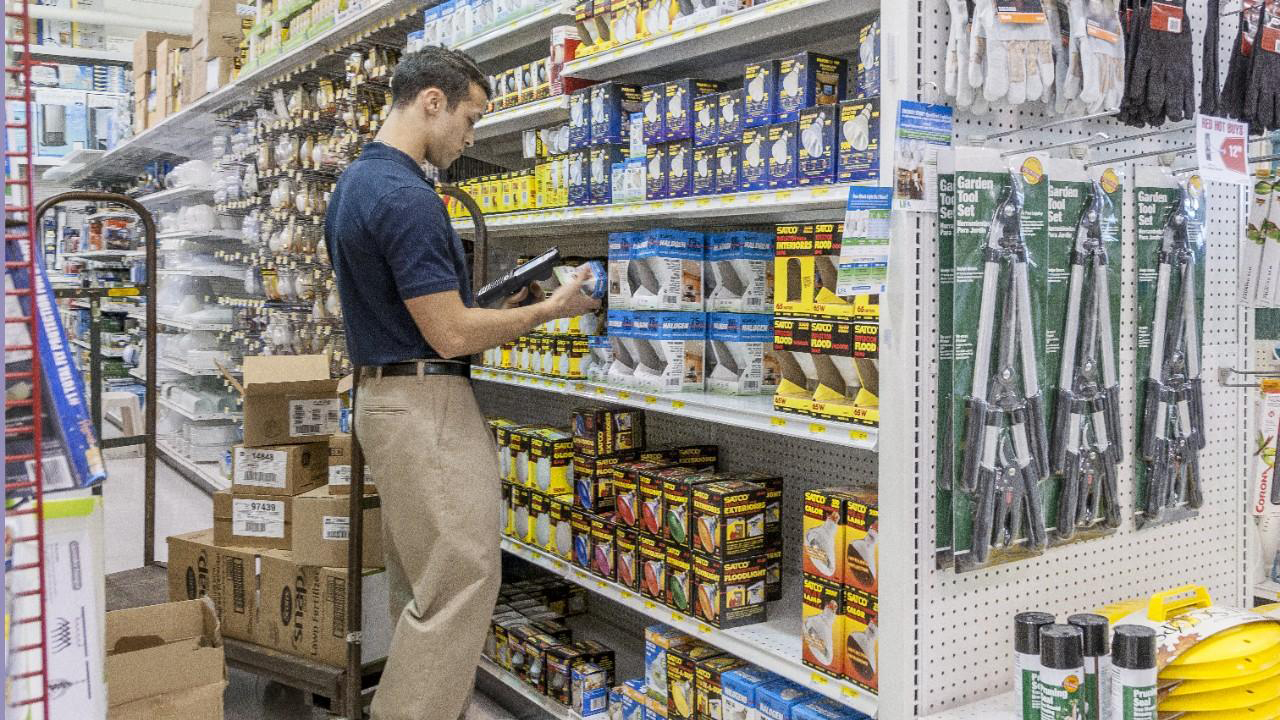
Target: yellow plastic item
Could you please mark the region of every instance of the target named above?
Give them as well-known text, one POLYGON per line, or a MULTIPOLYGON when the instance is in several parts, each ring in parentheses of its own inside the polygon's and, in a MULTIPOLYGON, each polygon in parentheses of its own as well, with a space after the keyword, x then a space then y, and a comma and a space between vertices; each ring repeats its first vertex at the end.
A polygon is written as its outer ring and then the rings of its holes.
POLYGON ((1153 594, 1148 603, 1148 618, 1155 622, 1165 622, 1170 616, 1191 608, 1208 608, 1212 606, 1212 601, 1205 587, 1194 585, 1185 585, 1165 591, 1153 594), (1188 597, 1178 597, 1186 594, 1188 597))
MULTIPOLYGON (((1280 716, 1280 700, 1274 700, 1245 708, 1215 711, 1195 712, 1187 712, 1180 716, 1179 720, 1277 720, 1280 716)), ((1162 703, 1159 709, 1162 713, 1165 709, 1162 703)))
POLYGON ((1280 603, 1274 603, 1263 605, 1253 608, 1253 612, 1266 615, 1271 613, 1280 612, 1280 603))
POLYGON ((1219 679, 1248 674, 1255 674, 1280 665, 1280 644, 1257 651, 1251 655, 1218 662, 1193 664, 1167 667, 1159 673, 1159 680, 1190 680, 1219 679))
POLYGON ((1182 653, 1168 667, 1220 662, 1231 659, 1250 656, 1260 649, 1280 644, 1280 623, 1260 622, 1237 626, 1211 636, 1182 653))
POLYGON ((1260 672, 1217 679, 1193 680, 1184 681, 1169 691, 1169 696, 1191 695, 1201 693, 1218 691, 1245 686, 1267 679, 1280 684, 1280 664, 1260 672))
POLYGON ((1161 712, 1200 711, 1211 711, 1230 710, 1257 706, 1263 703, 1280 700, 1280 683, 1272 678, 1266 678, 1250 685, 1211 692, 1200 693, 1191 695, 1171 696, 1160 702, 1157 707, 1161 712))

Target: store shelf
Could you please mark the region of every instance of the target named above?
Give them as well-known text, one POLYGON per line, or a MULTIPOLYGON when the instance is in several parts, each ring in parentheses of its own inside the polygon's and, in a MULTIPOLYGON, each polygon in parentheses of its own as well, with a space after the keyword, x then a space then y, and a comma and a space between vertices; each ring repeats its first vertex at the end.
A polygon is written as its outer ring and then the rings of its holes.
POLYGON ((82 149, 74 150, 59 160, 61 161, 45 170, 41 177, 45 181, 53 183, 60 183, 65 182, 76 175, 97 162, 108 151, 93 149, 82 149))
POLYGON ((134 199, 146 206, 155 206, 184 201, 212 195, 214 191, 212 187, 190 186, 179 186, 139 196, 134 199))
MULTIPOLYGON (((100 351, 101 357, 118 359, 123 357, 123 349, 101 346, 100 351)), ((91 346, 88 341, 77 338, 72 338, 70 343, 86 350, 90 350, 91 346)))
POLYGON ((116 50, 53 46, 36 44, 29 47, 30 55, 34 58, 44 60, 82 60, 127 64, 132 64, 132 53, 127 50, 116 50))
POLYGON ((1262 581, 1255 586, 1254 597, 1261 598, 1271 603, 1280 602, 1280 583, 1272 581, 1262 581))
POLYGON ((160 458, 164 460, 177 472, 198 488, 211 495, 215 492, 228 489, 230 485, 229 481, 219 473, 219 463, 198 463, 187 458, 162 440, 157 440, 156 448, 160 458))
POLYGON ((128 259, 145 257, 147 251, 143 250, 93 250, 81 252, 63 254, 64 258, 104 261, 128 259))
POLYGON ((881 3, 871 0, 775 0, 688 28, 676 30, 656 37, 644 39, 567 62, 564 75, 593 80, 606 80, 637 74, 661 74, 667 77, 680 77, 688 71, 701 71, 708 65, 719 65, 759 56, 759 48, 766 43, 771 47, 807 47, 815 35, 825 33, 829 35, 852 30, 841 24, 859 15, 878 11, 881 3))
POLYGON ((191 331, 199 330, 214 331, 224 331, 232 329, 231 323, 203 323, 174 318, 157 317, 157 324, 164 326, 191 331))
MULTIPOLYGON (((850 184, 836 184, 811 187, 756 191, 676 199, 573 207, 499 214, 484 217, 490 235, 517 234, 524 236, 560 234, 570 227, 580 233, 585 226, 597 231, 633 227, 638 224, 659 222, 667 226, 704 225, 707 219, 725 218, 735 222, 767 223, 781 221, 800 221, 842 218, 850 184)), ((460 232, 468 232, 474 229, 470 219, 454 219, 454 227, 460 232)))
POLYGON ((474 129, 476 142, 504 136, 517 134, 527 129, 533 129, 559 122, 566 122, 569 118, 569 100, 567 95, 558 95, 485 115, 476 125, 474 129))
POLYGON ((243 240, 242 231, 221 229, 222 230, 183 230, 158 233, 156 239, 162 241, 170 240, 174 241, 193 240, 227 240, 238 241, 243 240))
POLYGON ((206 413, 193 413, 183 408, 179 405, 163 397, 157 397, 157 403, 158 405, 182 416, 190 421, 205 422, 222 421, 226 422, 233 421, 239 421, 242 417, 242 413, 238 412, 206 413))
POLYGON ((651 393, 585 381, 541 376, 532 374, 477 366, 472 368, 472 379, 524 387, 591 399, 605 400, 632 407, 678 415, 688 418, 873 451, 878 448, 878 428, 866 425, 820 420, 774 411, 771 396, 732 396, 709 393, 651 393))
POLYGON ((941 712, 925 716, 922 720, 1019 720, 1021 714, 1018 711, 1016 699, 1013 693, 1006 693, 967 705, 941 712))
POLYGON ((502 538, 503 551, 533 563, 593 592, 653 619, 683 631, 749 662, 765 667, 809 689, 873 716, 876 712, 877 696, 845 681, 813 671, 802 664, 799 607, 799 597, 791 604, 784 600, 770 605, 770 621, 726 630, 716 629, 692 617, 645 599, 634 592, 578 568, 551 554, 508 538, 502 538), (793 605, 795 612, 784 612, 793 605))
POLYGON ((196 277, 221 278, 235 280, 243 280, 245 274, 243 270, 231 267, 205 267, 203 268, 179 269, 167 269, 157 270, 157 274, 161 277, 196 277))
MULTIPOLYGON (((189 364, 168 358, 164 357, 157 357, 157 369, 165 369, 174 371, 188 376, 197 377, 205 377, 222 376, 222 373, 216 369, 205 369, 193 368, 189 364)), ((238 368, 228 368, 228 372, 234 375, 239 373, 238 368)))
POLYGON ((477 669, 502 685, 545 713, 544 717, 553 718, 564 718, 568 720, 581 720, 582 716, 543 694, 538 692, 512 673, 502 668, 492 661, 482 657, 477 669))
POLYGON ((467 53, 478 63, 490 62, 532 46, 541 45, 544 52, 549 44, 550 32, 554 26, 573 22, 573 8, 570 2, 559 1, 549 6, 456 44, 453 48, 467 53))

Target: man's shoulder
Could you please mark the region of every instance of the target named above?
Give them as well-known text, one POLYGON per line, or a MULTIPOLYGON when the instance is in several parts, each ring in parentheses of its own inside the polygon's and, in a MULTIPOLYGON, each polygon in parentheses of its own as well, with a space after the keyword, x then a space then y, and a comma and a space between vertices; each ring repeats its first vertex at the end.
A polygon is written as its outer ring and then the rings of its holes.
POLYGON ((438 195, 428 182, 404 172, 393 163, 377 159, 362 159, 353 163, 345 171, 337 189, 345 196, 358 195, 371 207, 393 207, 401 209, 416 207, 434 208, 442 203, 438 195))

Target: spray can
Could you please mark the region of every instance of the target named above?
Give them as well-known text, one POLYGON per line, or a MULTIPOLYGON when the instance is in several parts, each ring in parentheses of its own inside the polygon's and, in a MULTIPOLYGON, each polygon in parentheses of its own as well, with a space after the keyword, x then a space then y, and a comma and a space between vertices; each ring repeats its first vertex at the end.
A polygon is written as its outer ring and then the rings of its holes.
POLYGON ((1157 720, 1157 679, 1156 656, 1157 641, 1155 630, 1146 626, 1122 625, 1115 628, 1112 644, 1112 677, 1109 701, 1111 720, 1157 720))
POLYGON ((1043 628, 1040 635, 1041 653, 1041 668, 1039 677, 1041 720, 1076 720, 1083 717, 1084 691, 1083 635, 1080 629, 1072 625, 1055 624, 1043 628))
POLYGON ((1109 717, 1106 710, 1109 699, 1110 661, 1109 641, 1110 633, 1109 621, 1105 617, 1094 614, 1079 614, 1068 617, 1068 623, 1080 629, 1082 633, 1082 651, 1084 667, 1084 708, 1083 720, 1105 720, 1109 717))
POLYGON ((1041 720, 1038 681, 1040 666, 1040 629, 1054 623, 1056 618, 1052 614, 1040 612, 1026 612, 1015 616, 1015 638, 1014 671, 1015 692, 1019 702, 1021 720, 1041 720))

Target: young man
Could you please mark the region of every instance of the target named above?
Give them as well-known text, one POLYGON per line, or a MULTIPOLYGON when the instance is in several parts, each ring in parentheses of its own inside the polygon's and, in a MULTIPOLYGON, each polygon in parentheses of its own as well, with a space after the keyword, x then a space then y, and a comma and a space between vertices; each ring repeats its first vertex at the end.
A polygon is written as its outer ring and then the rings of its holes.
POLYGON ((372 706, 373 720, 455 720, 466 707, 500 581, 499 517, 501 500, 495 447, 470 387, 468 356, 516 338, 547 320, 590 312, 600 304, 582 293, 585 272, 544 299, 535 289, 536 302, 520 307, 525 291, 497 310, 473 307, 470 269, 442 202, 419 164, 424 160, 443 170, 474 142, 473 128, 487 106, 488 80, 465 54, 439 48, 429 48, 403 57, 392 79, 393 108, 374 140, 341 176, 328 207, 324 232, 340 295, 350 357, 361 370, 354 425, 382 500, 384 548, 395 628, 389 657, 372 706))

